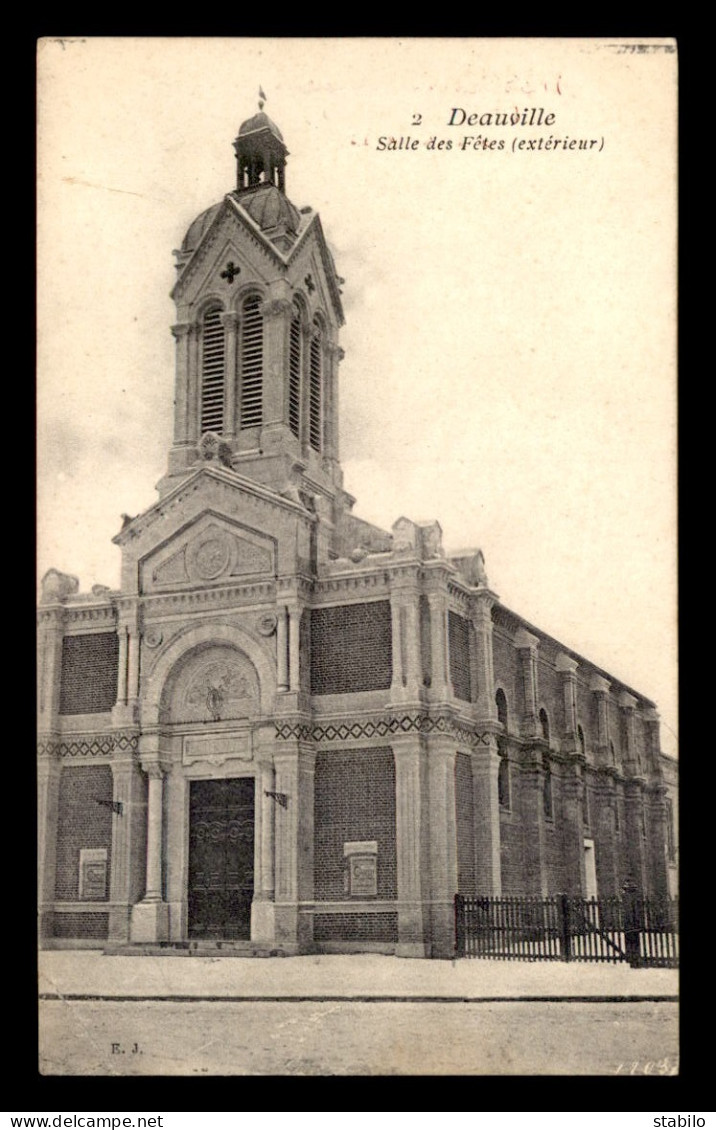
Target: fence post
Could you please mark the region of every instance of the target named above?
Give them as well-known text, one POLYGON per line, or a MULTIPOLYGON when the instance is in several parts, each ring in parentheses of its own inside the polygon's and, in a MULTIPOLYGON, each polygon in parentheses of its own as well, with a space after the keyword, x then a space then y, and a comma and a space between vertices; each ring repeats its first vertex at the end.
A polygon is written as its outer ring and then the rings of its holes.
POLYGON ((456 953, 458 957, 465 957, 465 937, 463 897, 459 894, 455 894, 455 929, 456 953))
POLYGON ((637 902, 637 889, 635 885, 627 880, 623 885, 624 929, 626 959, 633 968, 641 966, 639 935, 640 937, 640 919, 637 902))
POLYGON ((562 960, 570 961, 572 957, 572 949, 570 929, 569 900, 567 894, 562 894, 558 897, 559 923, 562 956, 562 960))

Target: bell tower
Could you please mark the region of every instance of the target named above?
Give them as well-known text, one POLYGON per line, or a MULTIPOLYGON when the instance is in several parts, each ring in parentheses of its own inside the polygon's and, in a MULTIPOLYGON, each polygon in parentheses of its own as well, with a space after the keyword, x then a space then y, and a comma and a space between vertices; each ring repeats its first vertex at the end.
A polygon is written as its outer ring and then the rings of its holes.
POLYGON ((330 512, 353 503, 343 492, 338 443, 338 367, 342 354, 337 337, 344 321, 339 278, 317 214, 309 207, 297 208, 286 195, 287 148, 280 130, 263 110, 263 97, 258 112, 242 123, 233 144, 236 157, 236 188, 203 212, 190 225, 175 257, 178 277, 172 292, 178 317, 172 329, 176 342, 175 420, 168 472, 157 487, 162 496, 210 455, 226 468, 295 499, 309 496, 330 512))

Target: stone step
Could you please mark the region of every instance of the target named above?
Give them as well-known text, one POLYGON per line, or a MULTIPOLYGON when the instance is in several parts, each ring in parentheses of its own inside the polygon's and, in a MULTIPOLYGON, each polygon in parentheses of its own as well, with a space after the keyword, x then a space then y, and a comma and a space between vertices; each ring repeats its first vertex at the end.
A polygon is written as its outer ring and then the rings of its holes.
POLYGON ((110 944, 103 947, 104 954, 108 956, 219 957, 280 957, 296 955, 299 947, 268 942, 264 943, 231 939, 223 941, 202 940, 172 943, 162 943, 110 944))

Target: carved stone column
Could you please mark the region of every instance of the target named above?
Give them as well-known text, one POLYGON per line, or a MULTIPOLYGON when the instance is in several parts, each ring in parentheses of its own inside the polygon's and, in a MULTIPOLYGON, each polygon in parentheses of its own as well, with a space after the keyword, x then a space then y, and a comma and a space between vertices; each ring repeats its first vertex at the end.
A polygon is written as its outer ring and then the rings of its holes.
POLYGON ((289 668, 288 645, 288 609, 282 606, 277 609, 277 688, 279 692, 289 691, 289 668))
POLYGON ((425 756, 420 737, 416 735, 393 736, 392 743, 395 765, 398 926, 398 953, 403 956, 427 956, 423 900, 423 876, 427 868, 427 847, 425 843, 423 809, 425 803, 426 773, 425 756))
POLYGON ((495 735, 489 734, 483 736, 482 744, 471 753, 474 799, 476 888, 479 894, 487 896, 497 896, 501 895, 500 818, 498 782, 500 760, 495 735))
POLYGON ((475 632, 475 646, 477 662, 476 677, 476 706, 478 718, 484 722, 498 719, 495 701, 495 689, 493 655, 493 633, 492 610, 495 600, 494 594, 486 590, 473 596, 473 621, 475 632))
POLYGON ((666 825, 667 821, 666 803, 667 799, 665 785, 650 788, 645 797, 647 836, 646 852, 647 886, 648 894, 654 897, 663 898, 668 896, 667 843, 666 825))
POLYGON ((119 638, 118 674, 117 683, 117 701, 112 713, 113 726, 133 725, 136 720, 139 691, 140 626, 140 611, 136 598, 118 600, 117 609, 117 630, 119 638))
POLYGON ((131 941, 150 943, 168 940, 169 934, 169 907, 163 900, 162 885, 163 798, 163 786, 167 767, 158 760, 142 760, 142 767, 148 778, 146 853, 146 889, 143 899, 133 907, 131 918, 131 941))
POLYGON ((237 404, 238 386, 237 345, 239 316, 234 312, 222 313, 221 319, 225 330, 224 408, 224 421, 223 434, 227 437, 232 439, 236 437, 237 431, 237 404))
POLYGON ((538 638, 524 629, 519 629, 515 637, 515 646, 518 651, 521 668, 523 691, 523 714, 521 722, 521 730, 524 737, 533 738, 539 736, 539 727, 537 715, 537 654, 539 642, 538 638))
POLYGON ((572 658, 562 653, 557 657, 556 669, 562 676, 563 700, 563 722, 561 746, 562 752, 573 753, 577 752, 577 721, 576 698, 576 672, 579 666, 572 658))
POLYGON ((289 685, 292 692, 296 693, 300 691, 300 626, 302 611, 300 606, 289 607, 289 623, 288 627, 289 645, 289 685))

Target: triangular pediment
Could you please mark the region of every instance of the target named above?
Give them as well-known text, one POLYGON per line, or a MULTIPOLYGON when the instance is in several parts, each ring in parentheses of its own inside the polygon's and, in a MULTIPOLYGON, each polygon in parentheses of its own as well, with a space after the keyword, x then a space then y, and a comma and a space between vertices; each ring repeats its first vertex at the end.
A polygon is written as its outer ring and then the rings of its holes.
POLYGON ((209 510, 179 529, 169 538, 146 555, 140 562, 140 583, 142 592, 161 591, 178 587, 224 584, 249 578, 272 577, 276 574, 277 540, 269 534, 209 510))

